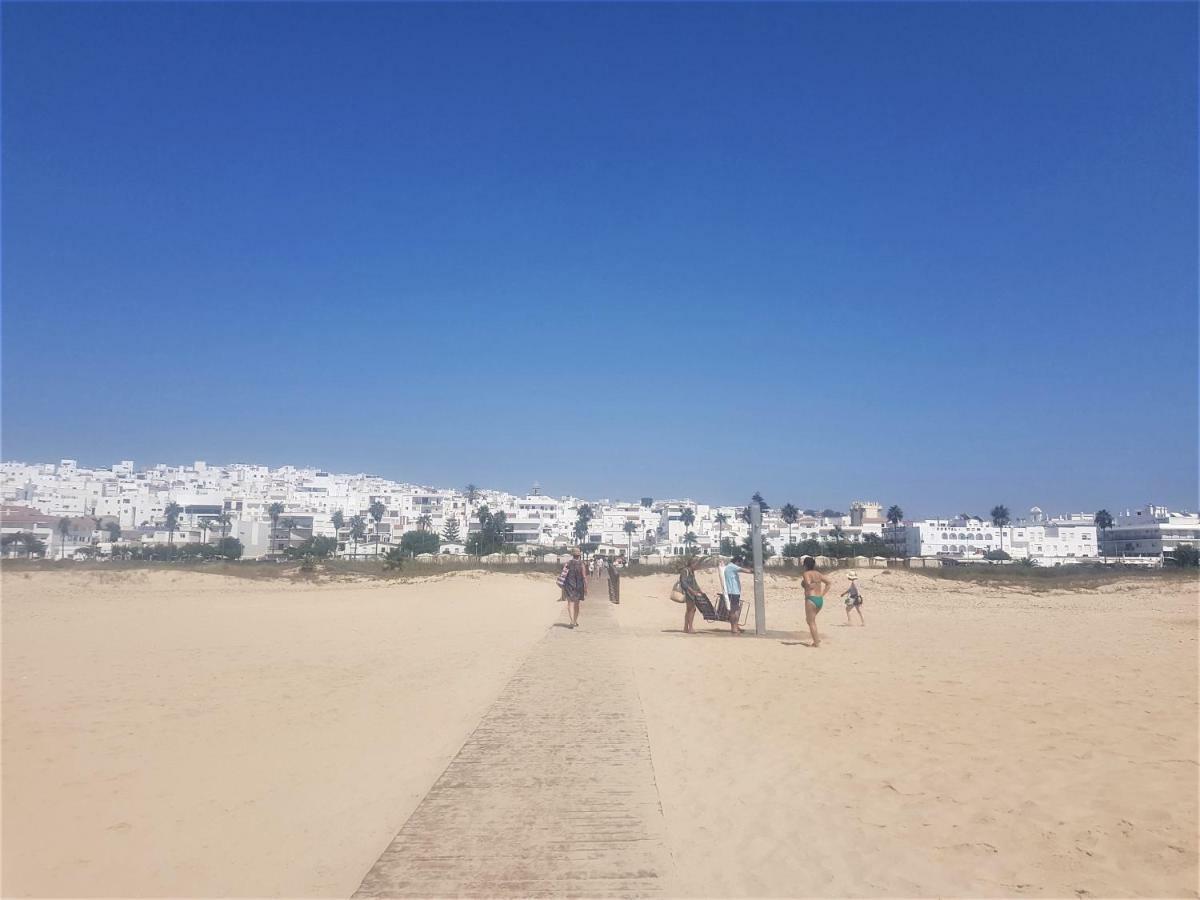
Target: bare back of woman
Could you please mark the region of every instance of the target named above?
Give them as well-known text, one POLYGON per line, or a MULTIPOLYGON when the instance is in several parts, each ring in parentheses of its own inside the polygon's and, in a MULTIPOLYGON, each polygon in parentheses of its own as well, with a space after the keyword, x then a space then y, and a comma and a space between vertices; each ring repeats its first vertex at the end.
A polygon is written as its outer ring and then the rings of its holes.
POLYGON ((814 648, 820 646, 820 638, 816 623, 816 617, 823 607, 825 591, 831 586, 830 580, 822 573, 815 569, 815 560, 811 557, 807 557, 804 561, 804 571, 801 577, 802 585, 805 595, 805 605, 806 621, 810 630, 814 648))

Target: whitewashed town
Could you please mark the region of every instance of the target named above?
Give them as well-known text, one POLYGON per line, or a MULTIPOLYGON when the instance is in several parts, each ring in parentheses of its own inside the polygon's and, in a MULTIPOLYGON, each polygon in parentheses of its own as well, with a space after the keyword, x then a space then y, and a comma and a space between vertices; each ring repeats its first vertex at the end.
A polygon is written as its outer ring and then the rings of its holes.
MULTIPOLYGON (((571 545, 583 545, 593 554, 652 564, 691 554, 729 553, 749 540, 749 507, 712 505, 688 499, 642 497, 619 500, 545 496, 536 485, 524 496, 467 484, 461 489, 434 488, 398 482, 368 474, 339 474, 312 468, 193 464, 138 469, 130 459, 96 469, 66 458, 56 463, 0 462, 0 542, 4 556, 80 559, 138 556, 163 547, 184 555, 204 548, 230 559, 296 558, 308 553, 362 560, 395 555, 449 561, 467 554, 507 563, 562 553, 571 545)), ((901 556, 933 567, 971 561, 1014 562, 1042 566, 1111 562, 1158 567, 1178 550, 1200 548, 1200 516, 1151 504, 1138 509, 1048 514, 1035 507, 1022 514, 1000 505, 979 515, 967 513, 913 521, 899 508, 871 500, 851 500, 845 510, 801 508, 782 498, 760 497, 767 565, 781 565, 791 557, 822 554, 868 561, 901 556)))

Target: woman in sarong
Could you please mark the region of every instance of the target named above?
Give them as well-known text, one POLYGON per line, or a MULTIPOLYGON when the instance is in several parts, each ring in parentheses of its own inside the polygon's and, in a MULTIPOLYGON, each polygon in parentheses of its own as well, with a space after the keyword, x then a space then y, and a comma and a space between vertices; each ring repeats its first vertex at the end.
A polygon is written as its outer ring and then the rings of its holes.
POLYGON ((694 633, 693 621, 695 616, 696 610, 695 598, 702 594, 695 575, 695 570, 703 561, 703 557, 696 555, 688 559, 680 575, 679 584, 685 596, 685 610, 684 633, 694 633))
POLYGON ((572 553, 572 559, 568 562, 566 578, 562 589, 564 598, 567 603, 569 618, 569 628, 577 628, 580 610, 580 603, 585 599, 587 591, 587 577, 579 548, 573 548, 572 553))

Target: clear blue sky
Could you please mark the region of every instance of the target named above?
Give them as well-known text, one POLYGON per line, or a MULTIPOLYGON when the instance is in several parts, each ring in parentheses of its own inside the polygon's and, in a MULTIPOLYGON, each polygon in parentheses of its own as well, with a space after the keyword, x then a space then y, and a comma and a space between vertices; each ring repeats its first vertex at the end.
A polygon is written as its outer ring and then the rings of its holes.
POLYGON ((1197 506, 1197 7, 1193 4, 599 5, 3 4, 3 456, 13 460, 305 463, 448 486, 466 484, 598 496, 687 496, 733 503, 760 489, 770 502, 842 508, 859 496, 930 514, 1040 505, 1050 511, 1157 503, 1197 506))

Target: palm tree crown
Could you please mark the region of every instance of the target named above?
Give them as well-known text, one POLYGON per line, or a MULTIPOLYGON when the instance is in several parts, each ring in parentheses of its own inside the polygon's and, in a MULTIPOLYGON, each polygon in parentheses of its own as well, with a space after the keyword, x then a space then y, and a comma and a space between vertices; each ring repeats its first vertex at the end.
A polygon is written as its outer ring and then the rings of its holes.
POLYGON ((65 543, 66 537, 70 530, 70 524, 69 519, 64 517, 60 519, 57 525, 57 530, 60 536, 60 559, 65 557, 65 543))
POLYGON ((1107 551, 1108 547, 1105 538, 1107 530, 1112 527, 1114 523, 1112 515, 1105 509, 1101 509, 1096 512, 1094 518, 1094 523, 1101 533, 1101 544, 1104 554, 1105 560, 1107 563, 1107 551))
POLYGON ((366 536, 366 523, 364 518, 360 515, 354 515, 349 521, 350 531, 350 535, 355 547, 355 556, 357 556, 357 544, 366 536))
POLYGON ((999 534, 1000 550, 1003 551, 1004 534, 1003 530, 1010 522, 1010 514, 1008 509, 1005 505, 1001 504, 992 508, 990 514, 993 525, 999 530, 999 534))
POLYGON ((171 500, 164 509, 166 527, 169 535, 169 544, 173 544, 173 535, 178 529, 178 522, 179 518, 182 513, 182 507, 177 503, 171 500))
POLYGON ((788 526, 788 544, 793 543, 792 538, 792 528, 799 518, 799 512, 798 508, 789 502, 780 508, 780 515, 782 519, 788 526))

